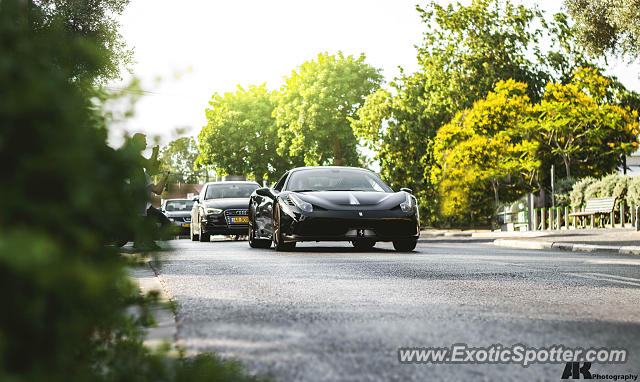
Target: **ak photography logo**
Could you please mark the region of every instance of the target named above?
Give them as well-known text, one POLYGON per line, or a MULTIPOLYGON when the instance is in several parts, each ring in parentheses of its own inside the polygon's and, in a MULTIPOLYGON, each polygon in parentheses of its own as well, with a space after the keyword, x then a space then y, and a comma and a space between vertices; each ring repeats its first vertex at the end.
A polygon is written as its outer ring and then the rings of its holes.
POLYGON ((561 379, 590 379, 616 381, 637 381, 638 377, 638 374, 615 374, 605 373, 607 374, 592 372, 591 368, 592 363, 588 362, 581 363, 579 362, 567 362, 561 377, 561 379))
POLYGON ((496 344, 486 347, 472 347, 462 342, 448 347, 403 347, 398 349, 398 361, 403 364, 518 364, 525 368, 534 364, 560 364, 565 365, 561 375, 561 379, 595 379, 617 381, 637 381, 638 374, 603 374, 595 372, 592 368, 593 363, 604 364, 622 364, 627 362, 628 356, 628 350, 621 348, 576 348, 563 345, 553 345, 549 347, 536 348, 518 344, 511 346, 496 344))

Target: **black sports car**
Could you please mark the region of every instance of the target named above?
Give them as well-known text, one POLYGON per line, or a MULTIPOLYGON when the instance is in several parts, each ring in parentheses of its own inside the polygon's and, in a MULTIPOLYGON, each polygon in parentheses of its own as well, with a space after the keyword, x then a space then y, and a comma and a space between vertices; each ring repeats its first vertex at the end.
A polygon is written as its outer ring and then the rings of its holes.
POLYGON ((349 167, 304 167, 290 170, 271 188, 259 188, 251 194, 249 206, 249 245, 255 248, 268 248, 273 241, 276 250, 293 250, 297 241, 351 241, 357 249, 368 249, 373 247, 377 241, 392 241, 395 249, 399 251, 413 251, 420 233, 417 201, 409 189, 403 189, 399 192, 395 192, 376 175, 368 170, 349 167))
POLYGON ((257 182, 235 181, 226 181, 224 182, 212 182, 205 184, 199 196, 194 199, 195 203, 191 212, 191 221, 190 234, 191 240, 209 242, 211 235, 246 235, 248 227, 247 207, 249 202, 249 197, 253 191, 260 187, 257 182))

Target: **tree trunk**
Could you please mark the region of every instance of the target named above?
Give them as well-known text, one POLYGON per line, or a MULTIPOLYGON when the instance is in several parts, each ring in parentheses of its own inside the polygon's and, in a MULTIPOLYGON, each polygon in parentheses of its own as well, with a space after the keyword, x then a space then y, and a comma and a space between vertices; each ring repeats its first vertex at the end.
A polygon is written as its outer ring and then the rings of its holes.
POLYGON ((344 162, 344 159, 342 158, 341 151, 340 143, 337 136, 333 136, 333 151, 334 157, 333 164, 336 166, 342 166, 344 162))
POLYGON ((570 172, 570 165, 568 157, 564 156, 562 156, 566 171, 566 177, 569 178, 571 177, 570 172))
POLYGON ((264 184, 264 176, 262 175, 256 175, 255 178, 256 178, 256 182, 262 187, 264 184))

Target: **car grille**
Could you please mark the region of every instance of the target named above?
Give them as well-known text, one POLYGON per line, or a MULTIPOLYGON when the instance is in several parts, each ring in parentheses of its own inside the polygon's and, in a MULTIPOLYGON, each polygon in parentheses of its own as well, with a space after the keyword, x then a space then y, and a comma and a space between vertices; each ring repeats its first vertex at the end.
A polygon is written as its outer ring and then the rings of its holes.
POLYGON ((236 225, 239 224, 248 224, 246 223, 234 223, 233 221, 233 217, 248 216, 248 209, 228 209, 230 210, 225 210, 224 213, 225 219, 227 224, 231 225, 232 224, 236 225))

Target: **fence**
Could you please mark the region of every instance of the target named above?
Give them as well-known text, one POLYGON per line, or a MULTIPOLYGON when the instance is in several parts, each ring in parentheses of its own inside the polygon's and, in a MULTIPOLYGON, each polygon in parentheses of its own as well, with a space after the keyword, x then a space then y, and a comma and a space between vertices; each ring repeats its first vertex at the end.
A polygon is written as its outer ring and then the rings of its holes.
POLYGON ((620 202, 619 207, 616 211, 612 211, 608 216, 597 215, 593 215, 585 217, 570 216, 570 213, 584 211, 585 206, 575 207, 570 208, 566 206, 563 207, 533 208, 532 219, 532 224, 533 230, 549 230, 572 229, 602 227, 617 228, 615 227, 623 228, 627 226, 636 226, 635 205, 631 203, 630 208, 626 208, 624 202, 620 202))

